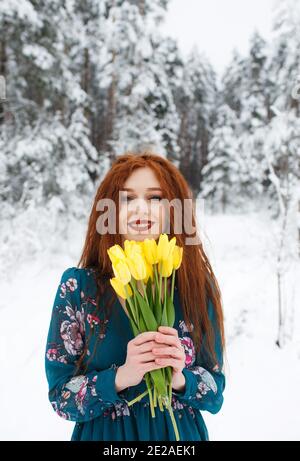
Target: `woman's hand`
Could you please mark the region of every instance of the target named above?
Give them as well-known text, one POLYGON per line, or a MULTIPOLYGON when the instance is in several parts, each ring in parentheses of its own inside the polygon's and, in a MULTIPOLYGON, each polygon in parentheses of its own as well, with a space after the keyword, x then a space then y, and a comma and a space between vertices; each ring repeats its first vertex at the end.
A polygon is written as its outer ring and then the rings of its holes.
POLYGON ((172 386, 174 390, 182 391, 185 384, 185 378, 182 371, 185 366, 185 351, 178 337, 178 331, 172 327, 160 326, 154 339, 160 346, 153 346, 152 352, 156 357, 155 362, 162 367, 172 366, 172 386))
POLYGON ((155 360, 156 356, 152 353, 152 348, 157 344, 157 347, 161 347, 155 341, 156 331, 150 331, 141 333, 127 343, 127 351, 126 362, 117 369, 115 384, 118 393, 126 387, 138 385, 142 380, 145 374, 153 370, 160 369, 161 365, 156 363, 155 360))

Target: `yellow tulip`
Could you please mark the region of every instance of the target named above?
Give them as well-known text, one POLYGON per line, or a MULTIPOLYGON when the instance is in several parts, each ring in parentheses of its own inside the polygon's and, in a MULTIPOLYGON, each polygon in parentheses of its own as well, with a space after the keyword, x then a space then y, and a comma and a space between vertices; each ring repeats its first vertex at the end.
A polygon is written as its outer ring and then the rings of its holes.
POLYGON ((180 266, 182 261, 183 249, 183 248, 176 245, 173 250, 173 267, 176 271, 180 266))
POLYGON ((126 260, 126 256, 121 246, 117 244, 115 244, 107 250, 107 252, 112 263, 113 263, 117 260, 126 260))
POLYGON ((130 285, 125 285, 123 285, 121 281, 117 278, 115 277, 110 279, 110 282, 113 288, 118 295, 124 299, 126 299, 131 296, 132 296, 132 291, 130 285), (126 286, 127 292, 129 294, 126 294, 125 287, 126 286))
POLYGON ((129 283, 131 279, 131 275, 130 271, 126 262, 122 260, 116 260, 112 265, 113 270, 115 277, 119 279, 122 283, 124 285, 128 284, 129 283))
POLYGON ((160 234, 157 250, 157 254, 159 262, 160 261, 164 261, 171 257, 172 255, 173 250, 176 243, 176 239, 175 235, 169 242, 167 234, 160 234))
POLYGON ((127 257, 126 261, 132 276, 137 280, 142 280, 146 278, 147 274, 146 262, 142 254, 141 254, 137 252, 128 257, 127 257))
POLYGON ((158 263, 159 259, 158 258, 158 253, 157 244, 155 240, 156 239, 146 239, 142 242, 143 244, 143 252, 148 263, 152 265, 158 263))
POLYGON ((143 282, 147 284, 147 282, 150 276, 151 280, 153 280, 153 266, 146 261, 145 260, 146 266, 146 270, 147 274, 145 278, 144 280, 143 278, 143 282))
POLYGON ((138 242, 134 240, 125 240, 124 245, 124 252, 126 257, 131 257, 136 253, 142 254, 142 249, 138 242))
POLYGON ((173 268, 173 260, 174 259, 170 258, 166 260, 162 260, 158 265, 158 272, 164 277, 168 277, 172 274, 173 268))

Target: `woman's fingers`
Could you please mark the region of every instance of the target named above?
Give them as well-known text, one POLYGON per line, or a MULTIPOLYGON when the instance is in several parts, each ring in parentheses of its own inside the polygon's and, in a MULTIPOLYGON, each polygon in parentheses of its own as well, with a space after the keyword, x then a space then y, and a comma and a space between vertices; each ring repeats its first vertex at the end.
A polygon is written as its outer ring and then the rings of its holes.
POLYGON ((157 344, 155 341, 148 341, 136 347, 136 350, 138 354, 141 353, 143 353, 151 351, 157 344))
POLYGON ((177 337, 176 337, 173 335, 158 333, 157 333, 155 338, 154 338, 156 342, 174 346, 177 347, 181 347, 181 343, 177 335, 177 337))
POLYGON ((142 363, 148 362, 151 361, 155 361, 155 360, 157 357, 158 356, 152 353, 153 352, 149 352, 140 355, 138 360, 142 363))
POLYGON ((135 345, 136 346, 140 345, 148 341, 155 340, 155 337, 157 333, 158 332, 150 331, 149 332, 145 332, 138 334, 135 338, 131 340, 131 343, 135 345))
POLYGON ((175 369, 182 369, 182 360, 178 360, 174 358, 157 358, 155 359, 155 363, 156 363, 162 367, 172 366, 175 369))
POLYGON ((175 328, 166 326, 160 326, 158 329, 161 333, 168 334, 176 336, 178 335, 178 331, 175 328))
POLYGON ((183 353, 185 356, 183 349, 181 351, 179 348, 175 347, 163 347, 161 348, 153 348, 152 351, 155 356, 158 357, 165 355, 181 359, 182 357, 183 359, 183 353))

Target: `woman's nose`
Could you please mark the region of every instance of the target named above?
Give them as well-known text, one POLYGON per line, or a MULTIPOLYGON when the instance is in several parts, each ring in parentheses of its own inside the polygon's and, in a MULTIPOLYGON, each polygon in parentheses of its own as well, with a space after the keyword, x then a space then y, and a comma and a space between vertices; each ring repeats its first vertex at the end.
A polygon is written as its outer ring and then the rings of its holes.
POLYGON ((136 213, 140 213, 145 211, 148 212, 148 208, 147 201, 145 199, 141 198, 139 199, 137 199, 134 204, 134 211, 135 209, 136 213))

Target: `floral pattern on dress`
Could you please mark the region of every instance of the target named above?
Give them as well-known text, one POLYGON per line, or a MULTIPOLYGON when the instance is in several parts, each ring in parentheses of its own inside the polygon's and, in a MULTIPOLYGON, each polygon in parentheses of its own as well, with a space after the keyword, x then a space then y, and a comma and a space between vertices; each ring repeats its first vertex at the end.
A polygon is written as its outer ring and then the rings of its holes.
POLYGON ((77 288, 78 284, 76 279, 74 278, 70 278, 65 282, 61 283, 60 290, 60 296, 61 298, 65 298, 67 294, 67 292, 74 292, 77 288))
MULTIPOLYGON (((63 418, 84 423, 97 416, 102 415, 114 421, 126 416, 130 416, 139 405, 146 407, 151 406, 149 401, 137 403, 135 407, 128 407, 125 397, 127 392, 120 394, 121 401, 117 400, 111 403, 111 391, 106 394, 106 388, 111 389, 112 383, 101 392, 97 391, 96 386, 97 380, 101 378, 101 373, 94 371, 98 369, 98 365, 91 372, 70 378, 70 365, 74 363, 83 350, 85 337, 89 332, 90 327, 96 334, 103 325, 96 304, 94 287, 89 284, 83 286, 84 277, 93 273, 92 269, 80 273, 73 269, 63 278, 58 291, 54 306, 51 326, 49 330, 49 340, 46 351, 47 366, 50 371, 49 375, 49 396, 51 404, 58 415, 63 418), (54 372, 61 377, 60 381, 55 377, 54 372), (61 364, 67 364, 69 367, 62 367, 61 364), (77 273, 83 276, 75 278, 77 273), (65 372, 66 380, 62 379, 65 372)), ((171 405, 179 419, 185 418, 188 413, 194 419, 199 407, 197 401, 201 402, 201 409, 207 405, 210 409, 214 405, 219 405, 220 397, 214 397, 217 391, 217 383, 221 390, 220 377, 212 375, 202 367, 194 366, 196 359, 194 343, 190 335, 190 330, 183 320, 179 320, 179 339, 185 350, 185 366, 197 376, 197 391, 186 399, 180 400, 180 396, 173 395, 171 405)), ((219 370, 217 365, 213 369, 212 373, 219 370)), ((110 367, 117 368, 115 363, 110 367)), ((86 355, 91 355, 89 350, 86 355)), ((192 379, 189 374, 187 379, 192 379)), ((106 318, 105 323, 110 322, 106 318)), ((191 324, 192 332, 194 327, 191 324)))
MULTIPOLYGON (((210 391, 212 391, 216 396, 218 389, 216 382, 213 376, 209 371, 204 368, 200 366, 193 366, 195 362, 196 358, 195 349, 193 341, 190 336, 187 336, 186 333, 190 333, 189 329, 184 321, 185 320, 179 320, 179 327, 181 331, 183 337, 179 337, 181 343, 184 347, 186 355, 185 366, 197 376, 197 390, 195 395, 191 397, 194 400, 200 399, 210 391)), ((217 363, 212 370, 214 372, 219 372, 220 370, 219 366, 217 363)), ((188 408, 193 411, 193 408, 189 406, 188 408)), ((191 324, 193 331, 193 324, 191 324)))
POLYGON ((184 321, 185 320, 180 320, 179 323, 179 327, 181 331, 182 336, 178 336, 181 343, 184 348, 186 357, 185 360, 185 367, 189 367, 194 364, 196 357, 194 344, 192 338, 184 334, 188 332, 189 332, 188 328, 184 321))
MULTIPOLYGON (((95 298, 85 295, 85 290, 80 288, 79 297, 74 297, 79 286, 77 279, 73 277, 69 277, 59 285, 53 312, 52 322, 56 327, 56 334, 53 335, 53 339, 48 342, 46 350, 46 357, 49 362, 55 361, 67 364, 73 362, 72 357, 76 357, 83 353, 86 330, 85 320, 90 327, 94 329, 100 327, 102 323, 109 323, 108 319, 102 320, 91 312, 95 310, 96 302, 95 298)), ((110 417, 114 419, 120 415, 129 416, 130 414, 128 404, 118 401, 113 404, 104 400, 101 395, 97 395, 96 386, 97 379, 100 379, 97 373, 87 373, 89 374, 75 376, 68 380, 61 388, 53 388, 49 393, 50 402, 56 413, 64 419, 73 420, 75 411, 85 418, 87 411, 92 416, 96 410, 89 407, 94 398, 94 406, 98 401, 99 408, 103 408, 109 412, 110 417)), ((117 364, 112 364, 111 368, 117 369, 117 364)), ((105 338, 105 333, 100 336, 105 338)), ((87 355, 91 354, 87 349, 87 355)))
POLYGON ((84 309, 80 311, 78 310, 75 312, 72 307, 66 305, 66 310, 65 312, 68 316, 70 320, 65 320, 61 323, 60 330, 60 335, 63 340, 66 351, 71 355, 77 355, 82 353, 83 349, 83 338, 85 334, 84 309))
POLYGON ((97 375, 94 376, 91 381, 87 376, 79 375, 72 378, 63 386, 61 393, 61 399, 59 400, 51 401, 52 406, 57 414, 65 419, 71 419, 70 415, 65 408, 68 404, 68 400, 72 401, 71 405, 75 404, 77 409, 81 415, 85 415, 84 401, 87 396, 88 388, 92 396, 97 396, 95 388, 95 383, 97 379, 97 375), (72 394, 75 394, 74 399, 72 399, 72 394))
POLYGON ((209 391, 213 391, 214 394, 218 393, 217 392, 217 385, 211 373, 210 374, 207 370, 200 366, 198 366, 191 370, 194 374, 198 375, 201 379, 198 383, 198 387, 199 393, 195 394, 199 399, 209 391))
POLYGON ((67 364, 66 356, 67 358, 67 354, 61 354, 61 352, 62 348, 58 345, 55 344, 53 347, 48 348, 47 353, 46 351, 46 356, 49 361, 56 361, 67 364))
MULTIPOLYGON (((75 310, 68 300, 65 300, 66 304, 64 306, 65 310, 63 312, 60 306, 56 306, 56 316, 61 312, 68 317, 60 322, 59 332, 60 336, 63 341, 63 346, 59 343, 49 343, 50 347, 46 350, 46 357, 51 361, 58 361, 62 363, 67 363, 67 354, 74 356, 81 354, 83 350, 85 330, 84 311, 83 307, 79 310, 75 310)), ((69 278, 65 283, 61 283, 59 287, 59 296, 64 299, 67 293, 68 292, 74 292, 78 286, 77 280, 74 278, 69 278)))

